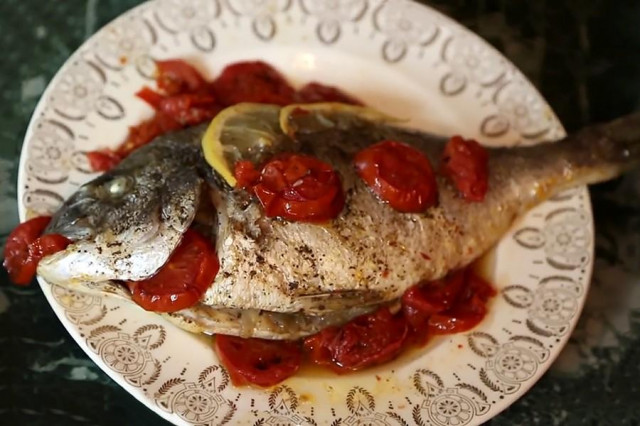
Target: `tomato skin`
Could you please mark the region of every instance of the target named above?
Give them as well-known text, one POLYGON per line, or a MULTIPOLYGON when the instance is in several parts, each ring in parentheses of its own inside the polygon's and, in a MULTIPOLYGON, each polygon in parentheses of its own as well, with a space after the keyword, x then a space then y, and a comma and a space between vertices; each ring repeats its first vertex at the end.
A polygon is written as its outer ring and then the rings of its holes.
POLYGON ((234 168, 234 176, 237 181, 237 187, 245 189, 250 188, 260 177, 260 172, 256 170, 255 165, 250 161, 243 160, 236 162, 234 168))
POLYGON ((45 234, 36 239, 30 246, 30 253, 32 258, 37 262, 46 256, 65 249, 72 241, 60 234, 45 234))
POLYGON ((158 87, 165 93, 170 96, 185 92, 196 92, 205 89, 207 85, 206 81, 196 69, 184 61, 179 60, 156 61, 157 71, 157 75, 156 79, 158 87))
POLYGON ((401 299, 403 313, 410 325, 412 333, 412 339, 414 343, 421 344, 426 343, 427 338, 431 334, 430 325, 430 321, 433 316, 446 311, 455 305, 466 282, 466 270, 461 270, 453 273, 443 279, 429 282, 413 286, 404 293, 401 299))
POLYGON ((154 275, 144 280, 127 282, 133 300, 145 310, 157 312, 173 312, 190 307, 197 303, 213 281, 219 269, 219 262, 214 249, 210 242, 190 228, 185 234, 182 241, 164 266, 154 275))
POLYGON ((263 166, 259 179, 253 187, 253 191, 263 207, 267 217, 280 217, 288 220, 310 222, 320 222, 333 219, 342 211, 345 201, 340 178, 330 165, 310 156, 297 154, 286 153, 276 157, 263 166))
POLYGON ((214 96, 210 94, 202 92, 194 93, 180 93, 170 96, 164 96, 146 87, 135 94, 142 99, 155 109, 159 111, 174 120, 181 126, 187 126, 196 125, 212 119, 222 108, 217 104, 214 96))
POLYGON ((402 308, 404 315, 411 326, 412 339, 415 343, 424 344, 429 335, 451 334, 469 330, 477 325, 487 314, 487 301, 495 295, 495 291, 488 282, 476 275, 470 267, 453 272, 443 279, 414 286, 405 292, 402 298, 402 308))
POLYGON ((325 85, 317 82, 311 82, 302 87, 297 94, 298 102, 306 103, 323 102, 339 102, 352 105, 363 106, 364 103, 334 86, 325 85))
POLYGON ((297 342, 251 338, 245 338, 223 335, 217 335, 215 339, 215 349, 223 364, 227 369, 234 385, 239 386, 247 384, 252 384, 264 387, 274 386, 297 372, 302 362, 302 355, 300 346, 297 342))
POLYGON ((433 171, 427 157, 415 148, 398 141, 384 140, 366 148, 357 153, 354 159, 354 163, 359 176, 381 200, 385 201, 394 209, 401 212, 422 212, 437 203, 437 185, 433 171))
POLYGON ((33 264, 29 261, 29 247, 41 234, 48 225, 51 219, 49 216, 41 216, 29 220, 18 225, 9 235, 6 242, 3 255, 4 257, 3 265, 9 274, 10 279, 16 284, 21 285, 28 285, 31 281, 35 273, 37 265, 33 264))
POLYGON ((212 119, 222 108, 216 104, 215 99, 212 95, 206 94, 179 94, 171 97, 167 97, 161 100, 159 104, 159 110, 165 114, 171 117, 183 126, 187 126, 196 125, 212 119))
POLYGON ((455 305, 449 310, 433 315, 429 320, 429 330, 431 334, 448 334, 466 331, 474 327, 486 316, 488 300, 497 294, 490 284, 475 274, 471 270, 467 270, 465 286, 459 295, 455 305))
POLYGON ((161 112, 157 112, 153 117, 135 126, 129 127, 129 132, 126 140, 115 150, 111 150, 107 149, 92 151, 86 154, 90 165, 93 171, 107 171, 116 166, 118 163, 132 152, 151 141, 162 134, 180 129, 183 126, 170 116, 161 112))
POLYGON ((139 124, 129 128, 129 135, 125 141, 115 152, 123 158, 135 150, 151 141, 156 137, 164 133, 177 130, 182 127, 178 122, 168 115, 157 112, 154 117, 139 124))
POLYGON ((284 106, 295 102, 295 91, 278 71, 270 65, 262 61, 245 61, 234 63, 225 67, 219 77, 213 82, 214 92, 221 104, 227 106, 243 102, 270 103, 284 106))
POLYGON ((441 167, 441 172, 452 180, 457 189, 465 200, 473 202, 482 202, 488 189, 488 152, 476 141, 472 139, 464 139, 460 136, 454 136, 448 142, 445 147, 442 158, 441 167))
POLYGON ((4 257, 3 265, 9 274, 10 279, 17 285, 29 285, 36 273, 38 262, 44 257, 64 249, 71 241, 61 235, 53 234, 41 235, 51 220, 50 216, 41 216, 29 220, 17 226, 9 235, 6 242, 3 255, 4 257))
POLYGON ((404 317, 400 314, 392 315, 387 307, 383 307, 373 313, 360 316, 340 327, 330 327, 304 340, 304 346, 312 362, 320 365, 324 365, 339 373, 358 370, 387 362, 397 357, 404 345, 408 334, 408 325, 404 317))
POLYGON ((110 170, 118 164, 123 158, 117 153, 109 149, 103 149, 101 150, 91 151, 86 154, 90 166, 93 171, 98 172, 102 172, 110 170))
POLYGON ((135 94, 137 97, 145 101, 149 105, 155 109, 159 109, 161 103, 164 98, 164 96, 158 93, 152 89, 147 86, 145 86, 135 94))

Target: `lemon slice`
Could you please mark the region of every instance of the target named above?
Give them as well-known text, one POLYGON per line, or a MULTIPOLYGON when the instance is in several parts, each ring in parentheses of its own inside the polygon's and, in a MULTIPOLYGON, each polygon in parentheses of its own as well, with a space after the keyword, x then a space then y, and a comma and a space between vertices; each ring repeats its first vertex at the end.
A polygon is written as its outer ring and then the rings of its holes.
POLYGON ((310 132, 322 130, 329 128, 346 128, 353 125, 357 122, 366 121, 384 123, 389 123, 409 121, 391 116, 369 107, 355 106, 342 103, 330 102, 320 102, 322 103, 294 104, 283 107, 280 112, 279 119, 280 126, 283 132, 289 137, 294 138, 296 132, 304 127, 304 132, 310 132))
POLYGON ((233 188, 237 183, 233 173, 233 165, 238 161, 243 159, 256 161, 273 148, 283 135, 279 125, 279 119, 280 107, 275 105, 250 103, 240 103, 223 110, 212 120, 202 138, 202 147, 204 156, 209 165, 233 188))

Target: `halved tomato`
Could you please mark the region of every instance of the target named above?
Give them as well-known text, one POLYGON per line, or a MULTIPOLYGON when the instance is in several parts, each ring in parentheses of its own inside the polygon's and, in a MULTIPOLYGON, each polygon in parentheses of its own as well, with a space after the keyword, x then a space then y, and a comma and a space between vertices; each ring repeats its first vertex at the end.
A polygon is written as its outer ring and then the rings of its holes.
POLYGON ((240 188, 250 188, 260 177, 260 172, 256 170, 254 164, 250 161, 243 160, 236 162, 234 168, 234 176, 237 181, 236 187, 240 188))
POLYGON ((295 91, 278 71, 270 65, 262 61, 246 61, 234 63, 224 68, 223 72, 213 83, 215 94, 221 103, 226 106, 232 105, 243 102, 264 103, 283 105, 294 103, 295 99, 295 91))
POLYGON ((389 140, 384 140, 364 149, 356 154, 354 162, 358 174, 376 195, 396 210, 403 212, 421 212, 437 203, 437 184, 428 158, 418 150, 402 142, 389 140))
POLYGON ((158 74, 156 80, 159 88, 166 94, 170 96, 186 92, 196 92, 207 88, 207 83, 200 73, 192 66, 186 62, 181 60, 156 61, 157 70, 158 74))
POLYGON ((190 307, 197 303, 211 284, 219 269, 219 262, 214 249, 210 242, 193 230, 187 230, 180 244, 163 267, 156 274, 149 278, 141 281, 131 281, 127 282, 134 301, 146 310, 158 312, 173 312, 190 307))
POLYGON ((243 338, 225 335, 217 335, 215 339, 215 348, 223 364, 228 370, 234 385, 238 386, 250 383, 264 387, 276 385, 297 372, 300 366, 302 358, 300 345, 296 342, 277 340, 269 340, 253 338, 243 338))
POLYGON ((92 170, 96 172, 101 171, 107 171, 111 169, 117 165, 123 158, 116 152, 109 149, 103 149, 101 150, 91 151, 86 154, 90 166, 92 170))
POLYGON ((361 101, 334 86, 325 85, 317 82, 311 82, 302 87, 298 92, 297 95, 298 102, 303 103, 328 102, 337 102, 360 106, 364 105, 361 101))
POLYGON ((464 286, 457 299, 456 303, 449 309, 435 314, 430 317, 428 322, 429 334, 446 334, 457 333, 469 330, 482 321, 488 311, 487 303, 496 293, 492 286, 482 278, 478 276, 471 270, 467 270, 465 275, 464 286))
POLYGON ((488 151, 476 141, 472 139, 465 139, 459 136, 454 136, 448 142, 445 147, 443 154, 441 168, 442 173, 450 178, 464 199, 470 201, 479 202, 483 201, 488 188, 488 151))
POLYGON ((280 217, 290 220, 312 222, 318 222, 333 219, 342 211, 345 201, 341 183, 338 175, 330 165, 310 156, 288 153, 279 155, 267 163, 262 169, 259 179, 253 187, 253 191, 265 210, 265 214, 269 217, 280 217))
POLYGON ((304 340, 304 348, 308 353, 311 361, 319 365, 325 365, 339 373, 362 369, 392 360, 399 354, 403 347, 408 334, 408 324, 402 314, 392 315, 388 308, 384 307, 373 313, 360 316, 340 327, 329 327, 304 340))
POLYGON ((63 236, 56 234, 41 235, 51 220, 50 216, 41 216, 29 220, 17 226, 10 234, 7 239, 4 250, 4 258, 3 265, 9 274, 10 279, 16 284, 21 285, 28 285, 34 277, 36 273, 38 262, 44 257, 48 255, 64 249, 72 242, 63 236))

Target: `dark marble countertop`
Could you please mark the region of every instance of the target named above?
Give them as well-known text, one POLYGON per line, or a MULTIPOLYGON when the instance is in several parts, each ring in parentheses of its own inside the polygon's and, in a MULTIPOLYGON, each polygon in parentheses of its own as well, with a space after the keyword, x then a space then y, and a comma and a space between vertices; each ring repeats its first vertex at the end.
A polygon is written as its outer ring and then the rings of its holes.
MULTIPOLYGON (((636 172, 614 181, 591 188, 596 226, 596 259, 592 286, 584 313, 563 354, 532 390, 504 412, 488 423, 498 425, 640 425, 640 174, 636 172)), ((555 110, 569 132, 591 122, 602 121, 640 109, 640 1, 560 0, 555 2, 500 0, 434 0, 426 2, 457 20, 489 41, 509 58, 532 80, 555 110)), ((0 425, 109 425, 118 424, 157 425, 165 422, 114 383, 76 345, 56 317, 36 284, 26 288, 11 286, 3 269, 0 273, 0 425)), ((63 1, 5 0, 0 3, 0 50, 5 53, 0 65, 0 234, 3 240, 17 222, 15 182, 20 149, 29 118, 46 85, 68 56, 97 29, 139 2, 135 0, 67 0, 63 1)))

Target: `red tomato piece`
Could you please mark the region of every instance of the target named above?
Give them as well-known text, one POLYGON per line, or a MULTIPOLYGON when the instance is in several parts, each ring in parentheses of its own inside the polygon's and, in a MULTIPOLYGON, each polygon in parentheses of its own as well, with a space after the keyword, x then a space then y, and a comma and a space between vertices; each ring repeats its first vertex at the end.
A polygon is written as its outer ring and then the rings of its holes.
POLYGON ((35 276, 38 262, 44 257, 65 248, 71 242, 61 235, 51 234, 40 237, 52 218, 48 216, 41 216, 29 220, 17 226, 10 234, 7 239, 4 250, 4 258, 3 265, 9 274, 10 279, 16 284, 21 285, 28 285, 35 276))
POLYGON ((354 105, 363 106, 364 103, 352 96, 333 86, 325 85, 315 82, 311 82, 302 87, 298 92, 297 96, 299 102, 309 103, 318 102, 339 102, 354 105))
POLYGON ((246 61, 232 64, 226 67, 221 74, 213 83, 215 93, 220 103, 227 106, 242 102, 268 103, 280 105, 292 104, 295 100, 295 91, 277 70, 263 61, 246 61))
POLYGON ((41 236, 32 243, 29 248, 31 258, 36 264, 44 257, 65 249, 72 241, 60 234, 46 234, 41 236))
POLYGON ((464 139, 459 136, 454 136, 449 140, 444 149, 441 166, 442 173, 450 178, 464 199, 468 201, 480 202, 484 200, 485 195, 488 189, 488 152, 477 141, 470 139, 464 139))
POLYGON ((234 169, 234 176, 237 181, 236 187, 246 189, 251 187, 260 177, 260 172, 256 170, 254 164, 250 161, 243 160, 235 163, 234 169))
POLYGON ((456 333, 466 331, 476 326, 485 316, 487 312, 487 304, 490 298, 495 296, 496 292, 489 283, 477 275, 470 269, 468 269, 465 278, 465 286, 458 298, 456 304, 449 310, 433 315, 429 320, 429 329, 432 334, 445 334, 456 333))
POLYGON ((430 320, 432 316, 445 311, 454 306, 464 288, 466 280, 466 271, 462 270, 453 273, 444 279, 430 282, 413 286, 404 293, 401 299, 403 313, 411 327, 413 343, 421 344, 426 343, 429 333, 430 320))
POLYGON ((477 276, 470 267, 453 273, 443 279, 415 286, 408 290, 402 297, 402 306, 404 314, 411 326, 414 340, 418 342, 424 342, 427 335, 436 334, 450 334, 468 330, 478 324, 486 316, 488 300, 495 295, 495 291, 488 282, 477 276))
POLYGON ((337 174, 330 165, 310 156, 295 154, 282 154, 268 162, 262 169, 260 177, 252 190, 263 206, 265 213, 268 217, 280 217, 290 220, 310 222, 319 222, 334 219, 344 207, 344 196, 340 180, 337 174))
POLYGON ((222 108, 217 104, 213 95, 204 92, 196 93, 183 93, 170 96, 164 96, 146 87, 135 94, 146 102, 155 109, 165 114, 182 126, 196 125, 213 118, 222 108))
POLYGON ((157 110, 159 107, 161 102, 164 98, 164 96, 160 94, 146 86, 139 90, 136 94, 136 96, 143 100, 152 107, 157 110))
POLYGON ((196 92, 207 88, 207 83, 200 73, 192 66, 181 60, 156 61, 157 71, 157 76, 156 80, 158 86, 165 94, 170 96, 186 92, 196 92))
POLYGON ((9 274, 10 279, 16 284, 25 285, 29 284, 35 274, 36 265, 29 262, 29 247, 41 234, 48 225, 51 219, 49 216, 41 216, 29 220, 18 225, 9 235, 6 241, 3 255, 4 257, 3 265, 9 274))
POLYGON ((109 149, 105 149, 101 150, 91 151, 86 154, 90 166, 93 171, 100 172, 108 171, 117 165, 122 159, 120 155, 113 151, 109 149))
POLYGON ((363 180, 380 199, 388 203, 394 209, 403 212, 422 212, 437 203, 437 184, 428 158, 418 150, 399 141, 384 140, 362 150, 356 154, 354 161, 357 172, 363 180))
POLYGON ((217 335, 215 339, 215 348, 223 364, 227 369, 234 385, 238 386, 250 383, 263 387, 273 386, 294 375, 299 369, 302 357, 300 345, 296 342, 277 340, 269 340, 253 338, 246 339, 233 336, 217 335))
POLYGON ((154 117, 135 126, 129 127, 129 134, 125 142, 115 151, 122 159, 135 150, 151 141, 158 136, 162 134, 180 129, 181 125, 169 115, 158 112, 154 117))
POLYGON ((321 365, 325 365, 340 373, 348 371, 360 370, 375 365, 390 361, 398 355, 404 346, 408 333, 408 324, 402 314, 392 315, 388 308, 384 307, 373 313, 360 316, 340 327, 330 327, 304 340, 304 346, 312 362, 321 365))
POLYGON ((482 300, 486 302, 492 297, 496 296, 496 291, 490 283, 478 275, 471 269, 469 273, 469 283, 468 288, 472 293, 476 295, 482 300))
POLYGON ((181 242, 164 266, 153 276, 141 281, 129 281, 127 284, 136 303, 146 310, 158 312, 173 312, 190 307, 197 303, 213 281, 219 269, 219 262, 214 249, 210 242, 193 230, 188 230, 184 235, 181 242))
POLYGON ((212 119, 222 108, 216 104, 215 98, 212 95, 204 93, 185 93, 163 98, 158 102, 158 110, 170 117, 182 126, 187 126, 196 125, 212 119))

